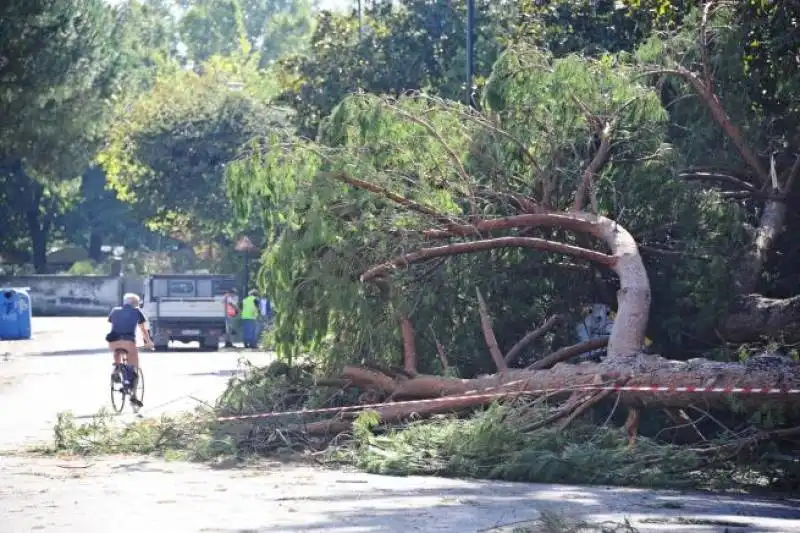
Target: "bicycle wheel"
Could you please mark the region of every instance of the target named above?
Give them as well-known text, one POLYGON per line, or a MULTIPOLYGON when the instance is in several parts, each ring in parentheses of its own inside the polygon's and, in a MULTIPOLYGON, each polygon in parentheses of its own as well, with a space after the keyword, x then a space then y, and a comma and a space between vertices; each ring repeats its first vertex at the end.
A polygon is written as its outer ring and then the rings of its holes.
POLYGON ((121 413, 124 407, 126 399, 126 391, 124 390, 123 379, 123 374, 120 368, 117 368, 112 375, 111 380, 111 385, 110 389, 112 406, 116 413, 121 413), (117 379, 115 381, 115 375, 117 379))
POLYGON ((144 398, 145 389, 143 373, 140 365, 137 369, 137 373, 138 377, 137 382, 135 393, 137 399, 141 402, 143 402, 144 398))

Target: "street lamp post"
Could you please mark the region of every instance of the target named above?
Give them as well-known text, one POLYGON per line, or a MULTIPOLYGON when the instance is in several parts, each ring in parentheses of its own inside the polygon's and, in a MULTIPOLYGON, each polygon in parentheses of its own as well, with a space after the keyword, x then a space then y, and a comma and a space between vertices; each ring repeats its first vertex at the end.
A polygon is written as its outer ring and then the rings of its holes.
POLYGON ((466 41, 466 105, 471 106, 474 104, 472 95, 473 89, 474 65, 474 42, 475 12, 475 5, 474 0, 467 0, 467 18, 466 41))

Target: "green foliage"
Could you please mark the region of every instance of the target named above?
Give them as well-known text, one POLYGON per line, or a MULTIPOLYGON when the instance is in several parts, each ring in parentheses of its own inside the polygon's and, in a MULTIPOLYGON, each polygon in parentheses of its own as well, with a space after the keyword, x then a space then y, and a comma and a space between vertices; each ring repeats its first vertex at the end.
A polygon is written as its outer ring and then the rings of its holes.
MULTIPOLYGON (((358 361, 395 362, 400 345, 397 317, 407 311, 416 327, 421 371, 438 371, 435 340, 446 346, 462 376, 491 371, 480 332, 473 287, 480 287, 489 302, 497 336, 505 349, 553 312, 574 313, 580 304, 598 300, 598 276, 590 269, 563 269, 563 257, 511 249, 449 258, 444 264, 420 265, 393 277, 390 288, 361 284, 358 277, 369 267, 426 244, 417 232, 436 223, 378 195, 344 185, 335 178, 342 175, 356 177, 443 214, 466 217, 471 199, 484 218, 516 212, 504 199, 516 195, 535 198, 543 188, 550 188, 553 208, 562 209, 572 204, 572 193, 593 153, 595 127, 589 116, 613 117, 614 155, 598 176, 597 202, 600 212, 622 222, 644 244, 702 257, 695 261, 664 261, 658 256, 647 259, 657 299, 654 326, 648 334, 670 350, 681 350, 686 328, 695 334, 714 323, 730 295, 726 265, 741 244, 736 238, 737 211, 714 194, 695 190, 673 178, 677 157, 667 140, 667 115, 657 95, 631 62, 607 55, 595 60, 572 56, 557 59, 539 50, 525 46, 509 50, 499 59, 485 89, 485 117, 459 105, 424 96, 392 100, 357 94, 346 98, 321 124, 317 143, 278 144, 229 168, 230 193, 243 212, 261 211, 267 235, 274 235, 263 258, 262 283, 278 309, 275 339, 279 353, 292 357, 306 351, 333 367, 358 361), (668 320, 682 316, 683 324, 668 320)), ((562 328, 533 347, 534 352, 571 342, 571 330, 562 328)), ((614 280, 600 280, 600 287, 613 296, 614 280)))
POLYGON ((64 229, 65 214, 75 202, 80 182, 77 178, 100 146, 107 121, 113 108, 112 98, 128 71, 114 11, 101 0, 29 1, 5 1, 0 9, 0 36, 4 50, 0 64, 0 162, 0 187, 3 191, 6 220, 0 234, 0 241, 10 251, 27 249, 38 272, 44 271, 48 243, 53 233, 64 229))
MULTIPOLYGON (((403 429, 384 429, 377 413, 366 411, 357 416, 351 433, 331 439, 315 439, 302 432, 303 423, 314 422, 314 416, 286 415, 257 423, 216 421, 214 417, 353 404, 355 397, 342 391, 324 395, 313 384, 313 376, 304 368, 276 362, 264 368, 240 367, 242 375, 232 378, 211 412, 201 408, 192 414, 138 420, 124 425, 102 410, 90 422, 78 423, 70 413, 60 413, 54 429, 54 447, 44 451, 88 455, 128 453, 147 454, 200 461, 241 461, 257 456, 292 456, 312 450, 326 449, 324 458, 329 465, 347 465, 382 474, 403 475, 419 474, 524 481, 682 488, 746 488, 766 484, 791 490, 791 483, 798 478, 796 464, 786 462, 778 447, 768 443, 740 462, 639 436, 636 447, 629 446, 627 434, 615 427, 597 425, 584 418, 573 421, 566 429, 536 427, 553 412, 544 405, 519 401, 493 405, 465 419, 450 418, 411 422, 403 429)), ((706 442, 709 447, 729 444, 722 439, 706 442)))
POLYGON ((684 488, 696 486, 697 480, 686 474, 701 465, 700 458, 686 450, 641 439, 634 450, 629 447, 625 435, 617 429, 582 423, 572 425, 565 432, 556 428, 527 431, 526 427, 545 417, 548 412, 525 406, 494 406, 469 419, 411 423, 408 428, 376 436, 369 432, 354 432, 354 440, 348 450, 331 450, 331 459, 350 462, 370 472, 394 475, 436 475, 550 483, 581 483, 684 488))
POLYGON ((4 49, 0 80, 0 157, 4 162, 13 159, 23 160, 30 172, 52 178, 71 179, 78 175, 99 144, 104 121, 111 109, 110 100, 120 75, 122 63, 112 10, 100 0, 10 0, 0 6, 0 36, 4 49))
MULTIPOLYGON (((298 57, 289 57, 282 61, 284 94, 281 99, 297 109, 298 125, 302 135, 313 137, 319 124, 346 95, 360 91, 397 96, 408 91, 423 90, 456 100, 463 100, 466 94, 465 63, 466 4, 462 2, 430 2, 422 0, 404 0, 400 2, 375 2, 363 15, 361 32, 356 17, 325 12, 319 15, 308 52, 298 57)), ((510 14, 514 12, 514 2, 479 0, 476 4, 476 18, 482 22, 476 26, 475 84, 482 85, 509 34, 510 14)))
POLYGON ((202 65, 202 73, 183 70, 166 74, 156 79, 152 89, 138 96, 116 123, 108 146, 99 160, 121 199, 132 204, 139 217, 146 220, 149 228, 190 243, 230 240, 241 226, 233 214, 225 192, 224 175, 226 166, 233 161, 252 139, 274 132, 284 131, 288 124, 287 111, 269 106, 269 97, 272 90, 268 74, 257 70, 252 61, 240 57, 226 58, 216 57, 202 65))
POLYGON ((180 21, 180 34, 188 49, 189 57, 196 62, 203 62, 215 55, 234 55, 239 52, 254 53, 263 66, 287 53, 297 53, 303 50, 311 31, 311 3, 307 0, 199 0, 192 2, 180 21))
POLYGON ((593 1, 585 0, 524 0, 518 3, 518 17, 513 27, 515 40, 534 44, 558 56, 574 53, 597 55, 606 52, 632 51, 639 43, 649 37, 654 30, 674 27, 680 24, 691 3, 682 1, 657 0, 593 1))
POLYGON ((145 419, 128 424, 119 424, 114 416, 102 409, 87 423, 78 423, 70 412, 59 413, 54 428, 54 443, 51 452, 82 455, 126 454, 160 455, 174 459, 208 460, 234 454, 235 445, 230 437, 215 438, 211 432, 209 419, 202 415, 190 414, 173 417, 164 415, 158 419, 145 419))

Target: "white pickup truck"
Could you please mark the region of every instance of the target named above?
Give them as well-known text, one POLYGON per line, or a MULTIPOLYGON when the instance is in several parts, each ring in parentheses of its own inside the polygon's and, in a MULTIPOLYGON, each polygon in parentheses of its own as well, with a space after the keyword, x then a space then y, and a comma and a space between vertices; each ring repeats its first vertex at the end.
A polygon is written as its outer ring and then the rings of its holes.
POLYGON ((217 350, 225 329, 225 309, 223 298, 226 291, 235 288, 236 281, 234 276, 202 274, 164 274, 151 276, 145 279, 144 288, 143 310, 148 319, 152 339, 157 351, 167 351, 170 340, 186 343, 197 341, 202 349, 217 350))

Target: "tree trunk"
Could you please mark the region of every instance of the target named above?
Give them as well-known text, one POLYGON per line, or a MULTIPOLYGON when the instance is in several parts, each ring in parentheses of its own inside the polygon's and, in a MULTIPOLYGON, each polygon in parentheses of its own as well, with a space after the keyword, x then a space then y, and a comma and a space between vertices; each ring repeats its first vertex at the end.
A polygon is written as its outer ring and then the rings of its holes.
POLYGON ((101 231, 93 228, 90 233, 88 254, 92 261, 98 263, 102 262, 103 258, 102 250, 101 250, 103 242, 103 235, 101 231))
POLYGON ((34 200, 31 206, 26 213, 27 223, 32 245, 32 262, 34 269, 37 274, 45 274, 47 270, 47 257, 48 225, 46 220, 42 221, 39 210, 40 206, 41 193, 37 192, 34 196, 34 200))
POLYGON ((783 230, 787 213, 787 206, 785 201, 770 200, 766 202, 757 227, 754 240, 743 262, 736 270, 735 284, 737 293, 744 296, 756 292, 763 269, 769 254, 773 247, 775 241, 783 230))
POLYGON ((403 342, 404 362, 404 370, 412 375, 417 373, 417 358, 413 325, 408 315, 404 313, 401 316, 399 320, 403 342))
POLYGON ((745 342, 765 338, 784 338, 788 343, 800 338, 800 295, 784 299, 775 299, 767 298, 757 294, 750 294, 739 298, 721 325, 719 332, 726 341, 735 342, 745 342))
MULTIPOLYGON (((703 390, 710 387, 725 389, 772 389, 770 396, 776 406, 782 404, 794 408, 800 407, 800 395, 776 392, 800 388, 800 364, 785 358, 769 357, 753 357, 745 363, 723 363, 702 359, 694 359, 687 362, 672 361, 656 355, 639 354, 634 356, 607 359, 600 363, 584 363, 576 365, 561 363, 548 370, 510 370, 504 373, 473 379, 460 379, 423 375, 412 379, 398 380, 362 367, 346 367, 341 376, 356 386, 377 390, 398 400, 428 399, 446 396, 525 392, 541 395, 559 390, 566 396, 578 388, 625 382, 625 387, 668 387, 671 391, 619 391, 620 403, 636 407, 664 407, 687 408, 693 405, 730 411, 735 408, 763 406, 765 393, 738 394, 736 403, 732 402, 730 394, 703 390)), ((406 410, 406 415, 416 411, 412 404, 406 410)), ((442 409, 447 410, 449 404, 445 400, 442 409)))

